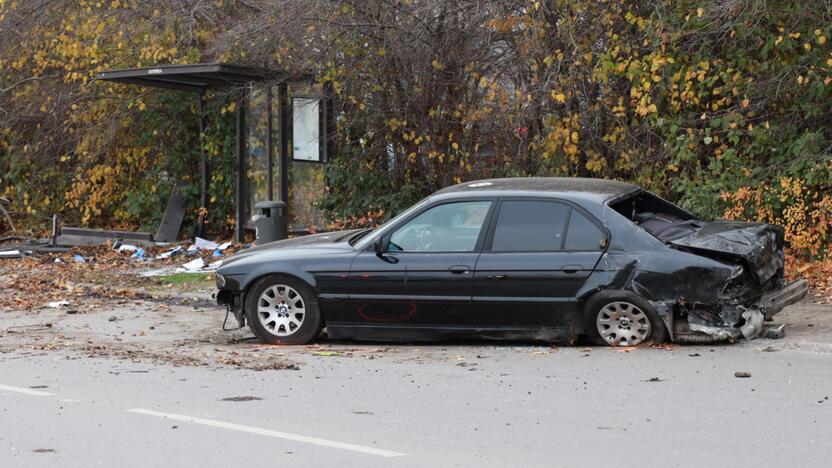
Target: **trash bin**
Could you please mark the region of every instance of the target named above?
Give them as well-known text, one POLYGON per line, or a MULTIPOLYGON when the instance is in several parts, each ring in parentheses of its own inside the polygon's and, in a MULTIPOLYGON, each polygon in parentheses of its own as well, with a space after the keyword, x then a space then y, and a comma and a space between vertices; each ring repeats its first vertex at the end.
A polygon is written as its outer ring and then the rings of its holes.
POLYGON ((255 213, 252 217, 252 222, 255 227, 256 233, 256 244, 260 245, 266 243, 287 238, 287 226, 286 203, 281 201, 262 201, 255 204, 255 213))

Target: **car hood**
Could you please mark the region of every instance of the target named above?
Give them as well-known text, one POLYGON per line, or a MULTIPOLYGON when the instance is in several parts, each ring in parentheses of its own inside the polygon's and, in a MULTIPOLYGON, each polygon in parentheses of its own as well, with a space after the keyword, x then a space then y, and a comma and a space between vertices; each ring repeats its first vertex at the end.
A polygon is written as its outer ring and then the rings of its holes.
POLYGON ((698 254, 711 257, 727 257, 738 258, 748 267, 759 284, 764 284, 784 266, 783 242, 783 231, 781 227, 770 224, 720 220, 705 224, 702 228, 687 236, 669 241, 672 245, 686 249, 698 254))
POLYGON ((271 242, 240 251, 227 259, 222 263, 222 268, 241 263, 253 257, 264 258, 282 257, 294 254, 310 255, 316 250, 330 251, 335 250, 349 250, 353 248, 347 241, 354 235, 362 230, 355 229, 302 236, 271 242))

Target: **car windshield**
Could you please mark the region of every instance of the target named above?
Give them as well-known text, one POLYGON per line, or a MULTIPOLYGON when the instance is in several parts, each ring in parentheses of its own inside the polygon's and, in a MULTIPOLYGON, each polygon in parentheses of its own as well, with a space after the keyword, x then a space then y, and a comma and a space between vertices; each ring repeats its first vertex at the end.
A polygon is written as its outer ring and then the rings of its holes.
POLYGON ((376 233, 383 233, 393 224, 400 219, 407 216, 417 210, 421 209, 426 204, 430 202, 431 198, 430 197, 422 200, 389 220, 380 226, 370 230, 353 241, 351 238, 350 245, 358 245, 363 248, 367 246, 368 239, 369 239, 375 236, 367 235, 371 232, 376 233))

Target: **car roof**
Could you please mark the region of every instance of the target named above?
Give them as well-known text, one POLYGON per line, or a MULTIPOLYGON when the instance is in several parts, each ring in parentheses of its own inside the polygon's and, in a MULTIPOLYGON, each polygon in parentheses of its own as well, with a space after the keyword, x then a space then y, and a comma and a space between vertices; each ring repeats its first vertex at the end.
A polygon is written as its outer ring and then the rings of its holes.
POLYGON ((567 198, 579 198, 602 202, 628 192, 640 190, 639 186, 614 180, 591 178, 545 177, 519 177, 517 178, 509 178, 487 179, 467 182, 448 187, 437 191, 434 195, 464 194, 469 195, 476 193, 480 195, 539 195, 543 194, 567 198))

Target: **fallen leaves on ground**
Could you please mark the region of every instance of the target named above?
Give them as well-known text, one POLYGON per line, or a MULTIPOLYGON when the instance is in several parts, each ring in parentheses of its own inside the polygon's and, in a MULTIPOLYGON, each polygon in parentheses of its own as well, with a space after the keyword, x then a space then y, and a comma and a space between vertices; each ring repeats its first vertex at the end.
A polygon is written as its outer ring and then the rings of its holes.
POLYGON ((790 280, 798 278, 804 278, 808 280, 810 284, 810 294, 817 302, 825 304, 832 304, 832 252, 822 259, 813 259, 809 260, 798 258, 792 255, 787 255, 787 264, 785 270, 790 280))

